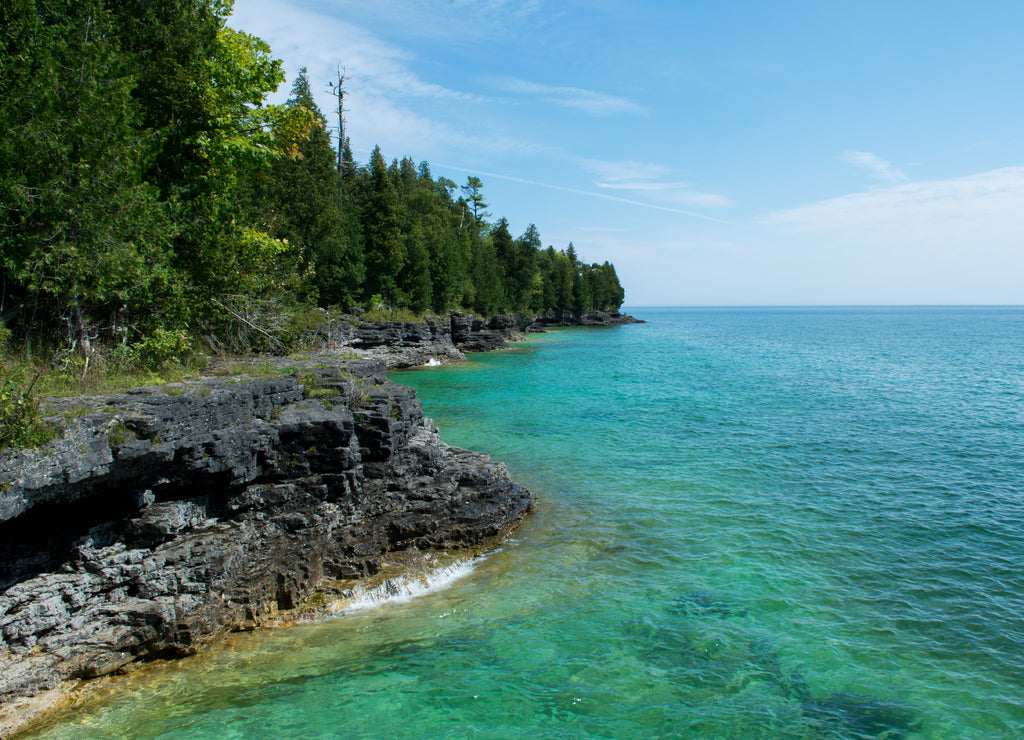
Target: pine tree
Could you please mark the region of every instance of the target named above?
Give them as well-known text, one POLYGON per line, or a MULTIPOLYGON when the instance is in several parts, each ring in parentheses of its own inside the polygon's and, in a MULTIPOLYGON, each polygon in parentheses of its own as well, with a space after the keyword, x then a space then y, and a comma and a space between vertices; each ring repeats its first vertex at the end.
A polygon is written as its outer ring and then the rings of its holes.
POLYGON ((525 232, 515 241, 515 266, 513 272, 515 287, 516 299, 515 310, 523 312, 533 310, 541 310, 543 303, 543 283, 538 262, 538 256, 542 243, 537 227, 531 223, 525 232))
POLYGON ((126 311, 138 314, 172 283, 168 265, 166 212, 157 200, 158 191, 141 180, 147 163, 144 136, 138 131, 139 107, 133 98, 132 60, 116 45, 115 19, 99 0, 68 0, 39 3, 29 0, 12 0, 0 10, 0 131, 0 212, 4 213, 0 242, 0 266, 5 284, 12 285, 36 307, 24 317, 27 331, 38 318, 64 324, 68 341, 89 359, 98 325, 124 325, 126 311))
POLYGON ((514 241, 508 228, 508 221, 502 217, 495 225, 490 234, 496 261, 496 271, 501 284, 501 292, 500 309, 507 310, 515 308, 517 301, 517 285, 515 277, 516 261, 516 249, 514 241))
POLYGON ((341 198, 341 181, 336 168, 335 155, 326 126, 326 120, 314 101, 305 67, 294 80, 288 106, 302 108, 312 114, 314 123, 307 135, 294 143, 298 157, 281 157, 268 169, 258 168, 249 175, 255 186, 251 192, 249 221, 274 237, 286 240, 298 253, 302 262, 302 271, 312 275, 311 285, 303 292, 318 295, 321 305, 349 304, 360 296, 363 266, 359 239, 349 236, 341 198))
POLYGON ((379 147, 376 147, 372 153, 368 171, 362 177, 360 197, 361 221, 363 227, 366 268, 366 293, 380 296, 392 306, 402 306, 405 298, 399 288, 398 277, 406 262, 399 210, 401 205, 399 195, 379 147))

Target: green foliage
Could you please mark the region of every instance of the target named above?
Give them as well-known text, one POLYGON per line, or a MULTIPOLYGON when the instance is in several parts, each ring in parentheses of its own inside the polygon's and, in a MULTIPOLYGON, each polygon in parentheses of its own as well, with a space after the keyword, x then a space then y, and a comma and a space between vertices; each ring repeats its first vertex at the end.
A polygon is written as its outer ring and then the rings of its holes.
POLYGON ((10 0, 0 5, 0 243, 4 322, 0 348, 15 343, 35 353, 57 349, 67 386, 91 373, 165 373, 192 362, 196 336, 222 351, 286 351, 323 325, 310 308, 371 303, 384 318, 407 318, 464 308, 487 314, 555 308, 618 308, 623 295, 612 265, 581 264, 571 243, 566 251, 544 250, 535 225, 514 240, 504 218, 492 226, 482 180, 472 175, 461 188, 408 158, 387 163, 378 147, 364 167, 354 165, 348 140, 343 141, 341 168, 322 112, 317 109, 305 69, 294 80, 290 99, 283 105, 267 105, 267 96, 283 81, 282 64, 263 40, 227 26, 230 0, 10 0))
POLYGON ((163 367, 172 362, 180 363, 193 355, 194 350, 192 338, 183 329, 166 330, 156 327, 151 334, 145 337, 134 345, 135 356, 144 367, 156 369, 163 367))
POLYGON ((423 321, 425 314, 417 313, 405 308, 392 309, 378 304, 375 307, 368 310, 360 317, 367 322, 376 322, 393 321, 411 323, 423 321))
POLYGON ((9 447, 35 447, 44 444, 56 436, 56 430, 40 418, 39 404, 32 394, 32 389, 34 382, 24 387, 7 377, 0 379, 0 450, 9 447))
POLYGON ((358 179, 355 196, 360 206, 360 219, 362 226, 366 264, 366 292, 381 294, 388 303, 395 305, 403 305, 405 297, 400 291, 398 276, 405 267, 406 257, 405 243, 401 229, 399 193, 378 146, 372 153, 369 169, 358 179))
POLYGON ((296 290, 305 297, 318 298, 322 306, 353 302, 358 296, 358 288, 363 276, 363 266, 361 233, 350 214, 342 207, 340 178, 336 169, 336 159, 322 114, 313 101, 308 79, 303 69, 294 83, 287 109, 303 111, 311 117, 312 125, 293 143, 295 156, 278 158, 269 168, 250 168, 240 191, 248 219, 273 237, 287 241, 291 248, 291 259, 297 260, 305 276, 296 290))
POLYGON ((292 333, 316 332, 324 329, 330 320, 330 316, 325 310, 307 306, 300 306, 288 316, 288 328, 292 333))
POLYGON ((120 446, 137 439, 137 435, 132 430, 122 423, 117 423, 110 431, 108 437, 112 445, 116 446, 120 446))
POLYGON ((68 0, 39 3, 29 0, 16 0, 0 10, 0 101, 0 131, 0 210, 5 214, 0 240, 0 265, 16 290, 63 324, 68 324, 71 341, 81 341, 92 316, 147 306, 166 290, 168 245, 166 213, 159 203, 157 188, 141 179, 148 151, 138 127, 140 112, 132 93, 131 62, 116 44, 116 17, 97 0, 68 0))

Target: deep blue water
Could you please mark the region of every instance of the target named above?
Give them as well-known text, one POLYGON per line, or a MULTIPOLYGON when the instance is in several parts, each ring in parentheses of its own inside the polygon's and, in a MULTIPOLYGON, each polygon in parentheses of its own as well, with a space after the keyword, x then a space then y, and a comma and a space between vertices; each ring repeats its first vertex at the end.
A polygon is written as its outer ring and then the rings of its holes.
POLYGON ((82 708, 40 737, 653 738, 1024 738, 1024 308, 796 308, 792 309, 636 309, 647 325, 554 331, 507 352, 473 356, 467 365, 397 373, 394 379, 414 386, 447 442, 491 453, 540 496, 538 511, 507 545, 444 591, 319 623, 230 639, 221 649, 136 680, 129 689, 82 708))

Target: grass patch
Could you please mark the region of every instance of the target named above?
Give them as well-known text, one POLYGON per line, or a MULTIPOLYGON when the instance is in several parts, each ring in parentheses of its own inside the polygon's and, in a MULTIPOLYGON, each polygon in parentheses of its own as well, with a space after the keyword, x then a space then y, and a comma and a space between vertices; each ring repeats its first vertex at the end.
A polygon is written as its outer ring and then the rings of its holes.
POLYGON ((123 423, 119 423, 112 428, 109 434, 109 438, 111 445, 120 446, 137 439, 137 435, 123 423))
POLYGON ((112 363, 96 362, 84 376, 78 362, 66 362, 62 364, 30 361, 23 357, 7 355, 0 360, 3 377, 11 383, 26 388, 35 380, 32 393, 40 397, 62 397, 96 395, 119 393, 135 387, 163 385, 200 377, 200 366, 167 365, 156 370, 112 363))
POLYGON ((260 380, 267 380, 281 378, 293 373, 287 369, 281 368, 265 360, 240 358, 218 363, 209 374, 220 377, 243 376, 250 376, 260 380))
POLYGON ((408 323, 420 323, 424 321, 428 318, 432 318, 431 314, 417 314, 407 309, 395 309, 380 307, 369 309, 359 317, 359 322, 375 323, 387 321, 396 321, 408 323))
POLYGON ((312 399, 333 397, 341 395, 341 393, 336 387, 320 387, 308 388, 308 386, 303 398, 312 399))
POLYGON ((77 406, 60 411, 55 415, 63 419, 69 420, 78 418, 82 418, 93 412, 94 410, 86 406, 77 406))

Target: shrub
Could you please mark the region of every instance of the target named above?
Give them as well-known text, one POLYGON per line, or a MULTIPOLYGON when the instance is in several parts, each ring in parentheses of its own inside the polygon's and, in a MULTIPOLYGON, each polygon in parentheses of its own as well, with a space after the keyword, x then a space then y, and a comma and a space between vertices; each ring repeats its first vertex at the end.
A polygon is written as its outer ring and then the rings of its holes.
POLYGON ((24 389, 7 377, 0 381, 0 450, 9 447, 34 447, 44 444, 55 436, 56 430, 41 419, 38 401, 31 395, 34 382, 24 389))
POLYGON ((137 359, 143 366, 155 369, 173 362, 184 366, 193 355, 193 348, 192 341, 188 333, 181 329, 168 331, 158 327, 152 333, 133 345, 132 349, 137 359))

